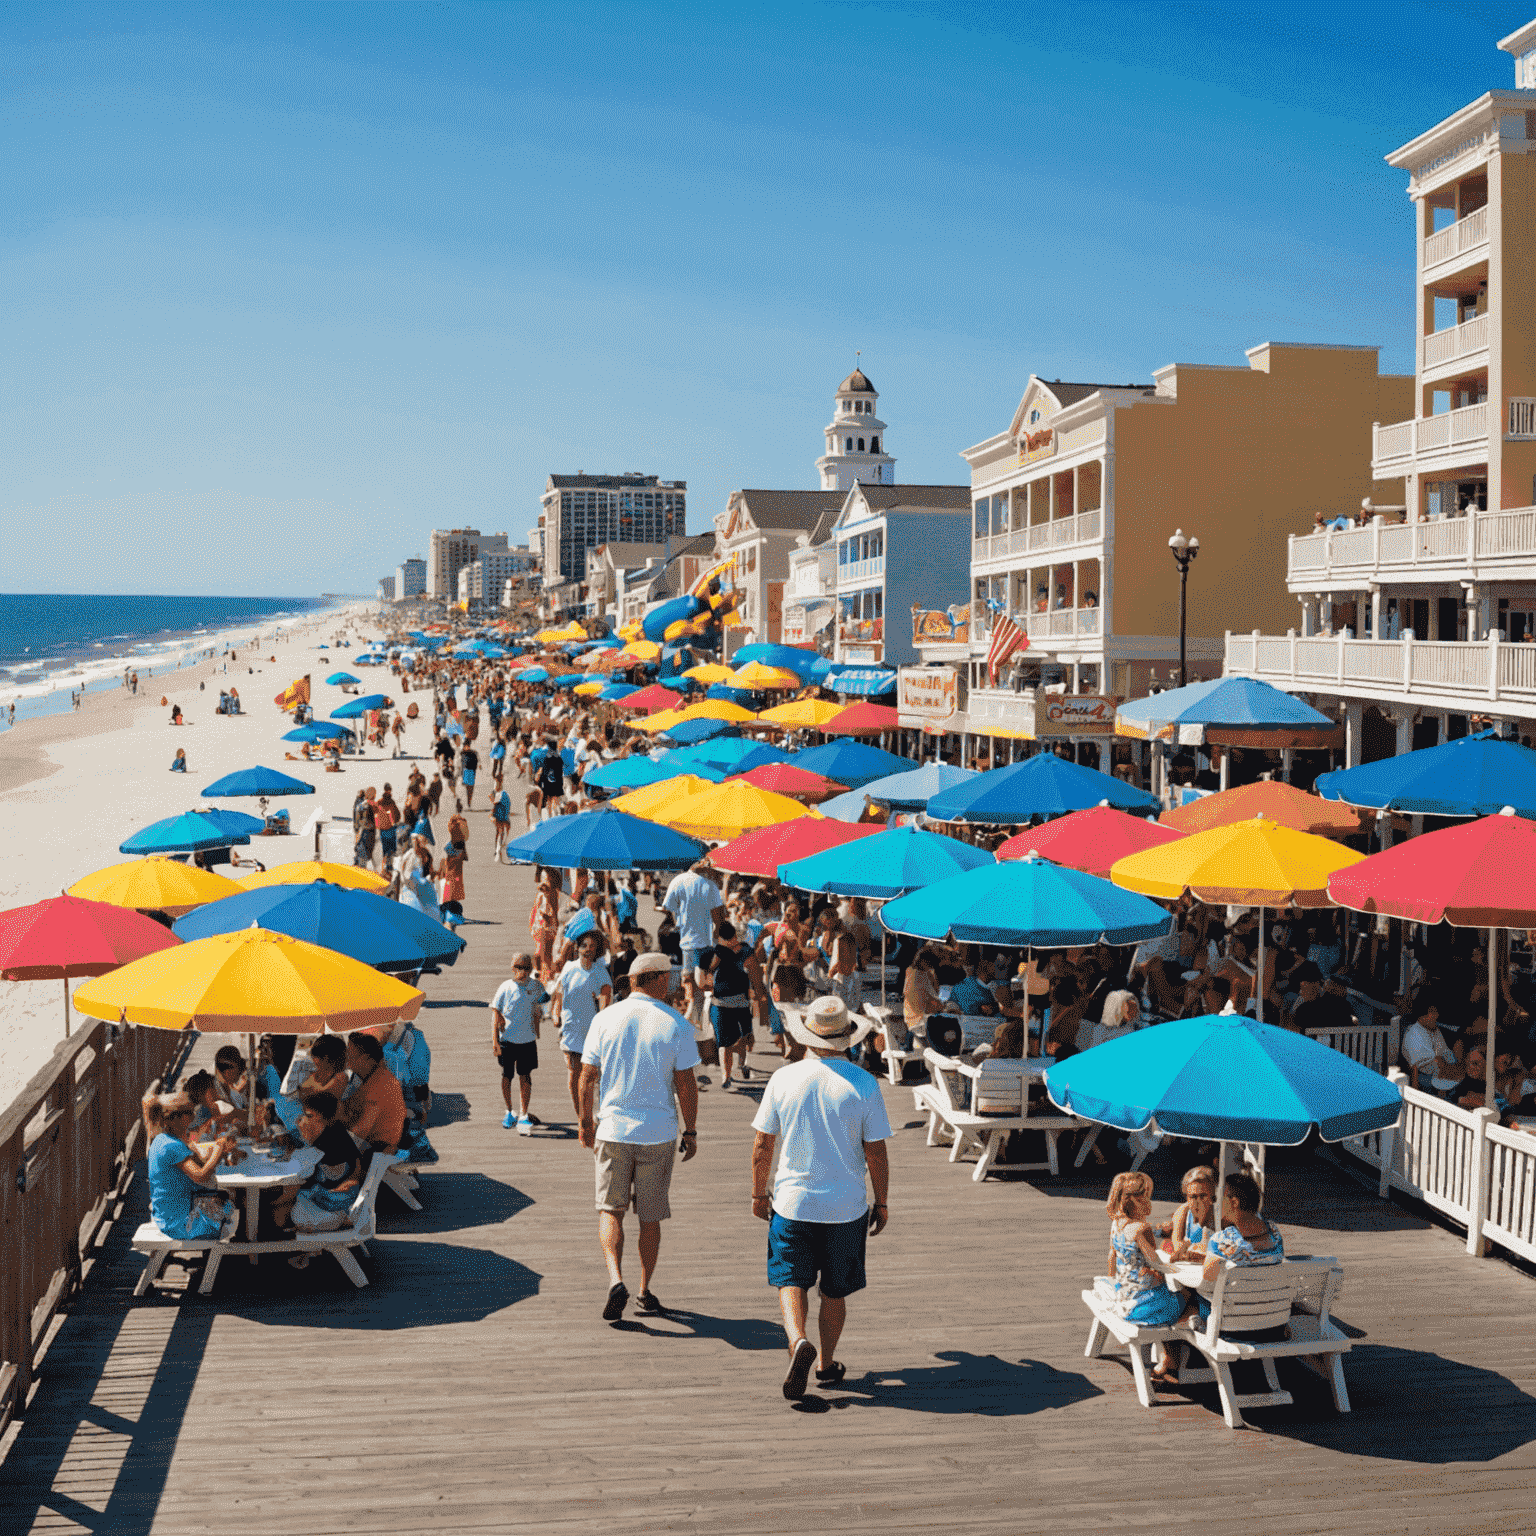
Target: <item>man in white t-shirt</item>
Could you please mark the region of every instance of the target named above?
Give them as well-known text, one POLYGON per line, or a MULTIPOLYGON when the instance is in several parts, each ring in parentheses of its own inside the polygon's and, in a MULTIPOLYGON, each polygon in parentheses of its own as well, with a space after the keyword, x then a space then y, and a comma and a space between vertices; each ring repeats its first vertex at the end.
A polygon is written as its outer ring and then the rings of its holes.
POLYGON ((590 930, 579 938, 577 957, 568 962, 560 973, 551 996, 551 1016, 559 1021, 561 1047, 567 1062, 569 1091, 576 1114, 580 1115, 578 1084, 587 1033, 596 1014, 611 1005, 613 998, 612 977, 605 964, 599 957, 604 943, 600 933, 590 930))
POLYGON ((725 915, 721 891, 707 876, 708 864, 701 860, 688 871, 675 877, 670 884, 663 902, 663 909, 672 915, 676 921, 682 953, 681 959, 686 1013, 694 1018, 698 994, 694 974, 702 952, 713 945, 719 924, 725 915))
POLYGON ((803 1398, 813 1362, 819 1386, 834 1387, 846 1373, 835 1352, 846 1321, 847 1296, 864 1287, 866 1235, 879 1233, 887 1226, 888 1159, 885 1141, 892 1135, 878 1080, 848 1060, 847 1052, 875 1027, 851 1017, 840 997, 818 998, 800 1020, 786 1014, 786 1029, 809 1049, 805 1060, 779 1069, 769 1078, 754 1124, 752 1213, 769 1223, 768 1280, 778 1291, 791 1360, 781 1389, 788 1400, 803 1398), (808 1291, 819 1285, 819 1351, 806 1337, 808 1291), (767 1186, 778 1139, 783 1139, 771 1198, 767 1186), (866 1169, 875 1194, 872 1206, 866 1199, 866 1169))
POLYGON ((1419 1090, 1444 1095, 1457 1086, 1465 1076, 1465 1070, 1455 1056, 1438 1027, 1439 1011, 1436 1003, 1426 1000, 1417 1007, 1415 1022, 1405 1030, 1402 1043, 1402 1053, 1409 1066, 1411 1086, 1419 1090))
POLYGON ((640 955, 630 967, 631 994, 624 1002, 604 1009, 593 1020, 583 1051, 579 1093, 580 1142, 595 1152, 599 1240, 609 1270, 610 1287, 602 1314, 605 1321, 618 1321, 630 1296, 622 1278, 623 1218, 632 1196, 639 1224, 641 1284, 636 1300, 640 1312, 659 1316, 666 1311, 651 1288, 659 1253, 661 1222, 670 1217, 669 1193, 680 1110, 683 1124, 680 1142, 684 1163, 696 1154, 698 1087, 693 1073, 700 1060, 691 1024, 665 1001, 672 965, 668 956, 652 952, 640 955), (601 1103, 595 1116, 592 1101, 601 1081, 601 1103))

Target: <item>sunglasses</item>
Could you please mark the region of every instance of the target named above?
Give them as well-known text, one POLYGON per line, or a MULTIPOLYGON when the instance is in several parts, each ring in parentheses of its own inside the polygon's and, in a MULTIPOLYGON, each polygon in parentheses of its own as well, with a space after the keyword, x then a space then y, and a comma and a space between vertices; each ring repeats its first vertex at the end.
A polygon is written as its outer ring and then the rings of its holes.
POLYGON ((513 972, 524 971, 528 971, 532 968, 526 964, 517 964, 512 967, 513 972))

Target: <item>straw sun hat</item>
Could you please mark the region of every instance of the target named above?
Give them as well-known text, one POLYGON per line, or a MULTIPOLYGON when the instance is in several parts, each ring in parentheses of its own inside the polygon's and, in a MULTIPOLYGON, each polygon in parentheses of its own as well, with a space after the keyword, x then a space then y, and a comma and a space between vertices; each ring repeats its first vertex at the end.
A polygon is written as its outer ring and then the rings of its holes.
POLYGON ((850 1015, 843 1001, 835 996, 823 996, 810 1004, 799 1017, 788 1009, 783 1013, 785 1028, 794 1039, 810 1048, 822 1050, 847 1050, 861 1042, 878 1027, 872 1022, 850 1015))

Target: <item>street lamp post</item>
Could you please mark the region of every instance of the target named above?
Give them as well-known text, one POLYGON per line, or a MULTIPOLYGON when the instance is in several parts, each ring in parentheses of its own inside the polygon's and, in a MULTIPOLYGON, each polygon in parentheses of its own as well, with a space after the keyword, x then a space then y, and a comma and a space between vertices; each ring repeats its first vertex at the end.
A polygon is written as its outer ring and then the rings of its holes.
POLYGON ((1199 541, 1197 537, 1186 537, 1179 528, 1168 541, 1170 550, 1178 568, 1180 576, 1179 639, 1179 686, 1187 685, 1186 642, 1187 582, 1189 566, 1199 554, 1199 541))

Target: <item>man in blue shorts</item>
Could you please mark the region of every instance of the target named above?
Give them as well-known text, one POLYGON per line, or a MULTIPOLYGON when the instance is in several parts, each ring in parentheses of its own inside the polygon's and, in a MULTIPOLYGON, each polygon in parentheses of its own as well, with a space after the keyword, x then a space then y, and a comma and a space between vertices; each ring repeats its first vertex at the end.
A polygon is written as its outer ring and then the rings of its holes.
POLYGON ((754 1125, 752 1214, 769 1223, 767 1279, 778 1291, 791 1361, 781 1387, 786 1400, 803 1398, 814 1362, 818 1386, 834 1387, 847 1372, 835 1352, 846 1321, 847 1296, 865 1287, 865 1238, 886 1228, 889 1173, 886 1145, 891 1132, 878 1080, 849 1061, 847 1052, 875 1027, 871 1022, 853 1020, 839 997, 818 998, 799 1021, 787 1015, 786 1028, 809 1051, 804 1060, 776 1071, 768 1080, 754 1125), (808 1291, 820 1287, 819 1350, 806 1337, 808 1291), (771 1198, 767 1189, 777 1140, 784 1140, 771 1198), (875 1193, 873 1202, 866 1201, 865 1170, 875 1193))
POLYGON ((681 957, 685 1003, 684 1011, 695 1023, 697 1004, 701 996, 694 974, 703 951, 711 946, 725 911, 719 887, 708 878, 709 864, 702 859, 689 870, 675 877, 669 886, 662 905, 675 919, 682 947, 681 957))

